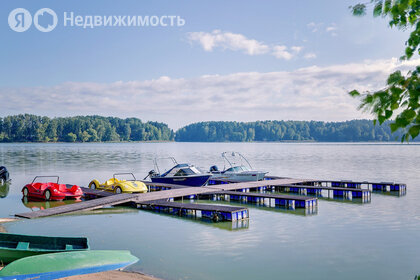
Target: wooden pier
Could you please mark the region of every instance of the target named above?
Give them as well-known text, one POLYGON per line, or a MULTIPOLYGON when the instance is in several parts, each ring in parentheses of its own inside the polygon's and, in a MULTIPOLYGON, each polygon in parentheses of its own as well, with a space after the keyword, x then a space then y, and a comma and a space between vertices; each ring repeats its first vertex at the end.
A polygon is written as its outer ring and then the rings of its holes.
MULTIPOLYGON (((207 194, 221 191, 238 190, 258 188, 267 185, 268 181, 260 181, 256 182, 249 182, 199 187, 175 187, 173 186, 168 190, 157 191, 139 194, 121 194, 108 196, 100 198, 62 206, 32 212, 15 214, 15 216, 28 219, 44 217, 70 213, 81 211, 91 210, 109 206, 113 206, 131 202, 137 203, 160 200, 175 198, 189 197, 202 194, 207 194)), ((308 180, 290 179, 278 179, 269 181, 269 185, 293 184, 306 182, 308 180)), ((152 183, 149 185, 159 185, 163 186, 163 184, 156 184, 152 183)))
POLYGON ((249 211, 247 208, 241 207, 228 206, 208 204, 200 204, 184 203, 163 201, 158 201, 143 202, 137 203, 137 208, 142 209, 152 210, 160 212, 164 212, 181 216, 192 216, 196 218, 198 217, 210 219, 216 222, 221 221, 235 221, 249 218, 249 211))
POLYGON ((119 195, 114 195, 86 201, 45 209, 31 212, 16 214, 14 215, 17 217, 30 219, 44 217, 57 215, 71 213, 79 211, 84 211, 97 209, 102 208, 108 206, 112 206, 122 204, 133 201, 136 195, 130 194, 117 194, 119 195))
MULTIPOLYGON (((340 185, 335 181, 327 181, 308 179, 299 179, 275 177, 271 177, 266 180, 250 182, 230 183, 217 181, 216 184, 200 187, 192 187, 149 182, 145 182, 149 189, 149 193, 131 194, 114 194, 96 190, 84 189, 86 197, 101 197, 77 203, 32 212, 17 214, 15 216, 28 219, 64 214, 95 209, 127 203, 133 203, 137 205, 152 205, 151 202, 172 200, 176 198, 181 199, 195 199, 200 197, 200 195, 210 195, 215 194, 227 196, 233 201, 237 199, 243 201, 254 203, 259 203, 267 201, 269 205, 280 206, 294 209, 295 208, 312 209, 317 207, 318 203, 316 197, 323 190, 327 190, 334 197, 338 197, 346 199, 359 198, 363 200, 370 201, 372 191, 368 188, 404 192, 407 190, 405 184, 340 181, 340 185), (301 196, 284 195, 265 193, 266 190, 276 190, 294 192, 301 194, 301 196), (363 186, 367 186, 366 190, 363 186), (302 195, 308 195, 308 197, 302 195)), ((203 211, 190 205, 190 211, 203 211)), ((168 208, 169 204, 160 206, 168 208)), ((173 208, 177 208, 173 203, 173 208)), ((187 208, 178 208, 182 210, 187 208)))
POLYGON ((93 189, 89 188, 81 187, 81 188, 83 192, 83 197, 87 199, 94 199, 102 197, 106 197, 116 195, 113 193, 102 190, 93 189))

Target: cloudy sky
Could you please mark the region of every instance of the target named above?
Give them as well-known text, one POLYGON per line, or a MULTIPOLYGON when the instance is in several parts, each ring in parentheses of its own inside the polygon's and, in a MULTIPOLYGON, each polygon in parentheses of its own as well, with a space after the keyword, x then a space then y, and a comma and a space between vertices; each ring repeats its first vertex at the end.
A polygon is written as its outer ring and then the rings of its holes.
POLYGON ((27 113, 50 116, 65 116, 98 114, 106 116, 135 117, 168 123, 174 129, 196 121, 222 120, 250 121, 271 119, 284 120, 313 120, 336 121, 370 117, 357 110, 357 103, 345 93, 353 89, 368 90, 382 88, 388 73, 400 68, 407 69, 420 61, 401 64, 397 59, 403 52, 407 32, 390 29, 384 19, 368 16, 361 18, 352 17, 347 6, 356 4, 358 0, 240 1, 186 1, 182 0, 150 1, 127 0, 122 2, 100 0, 92 1, 5 1, 0 2, 0 36, 0 116, 27 113), (157 16, 176 15, 186 20, 184 26, 98 26, 94 28, 64 25, 64 12, 82 16, 157 16), (31 26, 26 32, 15 32, 8 26, 9 13, 16 8, 26 8, 33 16, 38 9, 47 7, 57 12, 58 24, 54 31, 44 33, 31 26))

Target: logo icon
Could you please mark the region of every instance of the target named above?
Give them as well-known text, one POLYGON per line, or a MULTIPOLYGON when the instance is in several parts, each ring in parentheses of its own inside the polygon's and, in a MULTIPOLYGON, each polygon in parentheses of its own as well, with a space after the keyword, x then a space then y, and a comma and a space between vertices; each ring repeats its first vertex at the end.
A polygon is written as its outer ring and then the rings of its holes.
POLYGON ((53 30, 57 25, 58 20, 57 15, 54 11, 48 8, 42 8, 35 13, 34 18, 34 24, 37 29, 42 32, 49 32, 53 30))
POLYGON ((11 29, 17 32, 23 32, 27 30, 31 26, 32 22, 32 17, 30 13, 26 9, 22 8, 16 8, 10 12, 8 19, 8 22, 11 29))

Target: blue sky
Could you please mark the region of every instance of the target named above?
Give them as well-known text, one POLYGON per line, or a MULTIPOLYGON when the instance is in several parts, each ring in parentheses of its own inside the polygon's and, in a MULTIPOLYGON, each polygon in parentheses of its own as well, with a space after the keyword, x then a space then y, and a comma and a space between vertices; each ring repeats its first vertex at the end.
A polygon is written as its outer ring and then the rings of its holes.
POLYGON ((138 1, 5 1, 0 2, 0 34, 3 39, 0 45, 0 116, 22 113, 31 113, 52 116, 99 114, 126 117, 132 116, 147 120, 164 121, 174 128, 196 121, 219 120, 250 121, 268 119, 293 119, 337 121, 367 116, 356 110, 357 103, 344 94, 355 87, 366 90, 381 87, 388 73, 404 65, 394 59, 402 54, 408 32, 388 28, 386 20, 368 15, 362 18, 351 17, 348 7, 358 1, 309 0, 295 1, 138 1), (149 16, 178 15, 186 21, 184 26, 162 27, 102 27, 88 28, 63 26, 63 12, 82 16, 95 15, 149 16), (25 8, 33 15, 38 10, 45 7, 53 9, 58 17, 58 25, 53 31, 46 33, 40 32, 33 26, 26 31, 19 33, 12 30, 7 21, 9 13, 16 8, 25 8))

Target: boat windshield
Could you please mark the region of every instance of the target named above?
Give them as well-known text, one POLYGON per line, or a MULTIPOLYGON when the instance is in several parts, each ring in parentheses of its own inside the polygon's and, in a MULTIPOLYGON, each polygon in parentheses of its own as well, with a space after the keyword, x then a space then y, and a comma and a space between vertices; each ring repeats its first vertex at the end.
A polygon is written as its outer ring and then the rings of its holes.
POLYGON ((184 176, 193 175, 195 174, 191 169, 187 168, 183 169, 179 169, 174 175, 175 176, 184 176))
POLYGON ((180 164, 176 166, 168 172, 162 175, 165 177, 178 176, 189 176, 203 173, 198 169, 198 168, 192 165, 184 164, 180 164))
POLYGON ((249 171, 249 169, 247 167, 243 166, 234 166, 236 167, 232 167, 226 170, 226 172, 238 172, 249 171))

